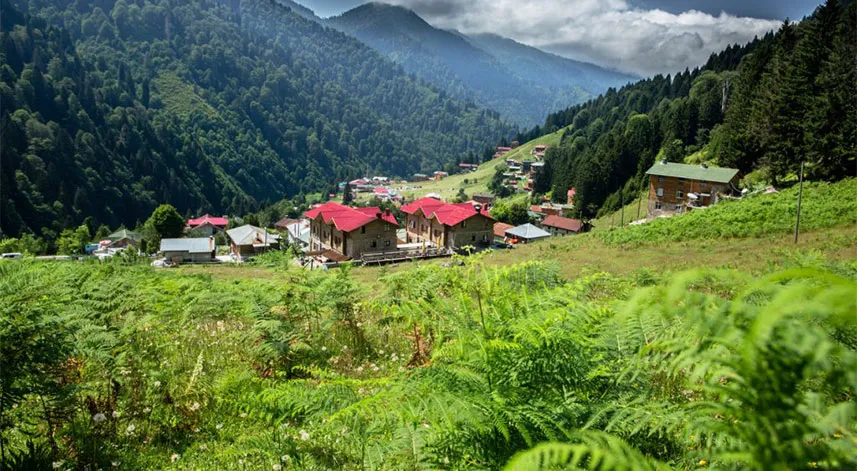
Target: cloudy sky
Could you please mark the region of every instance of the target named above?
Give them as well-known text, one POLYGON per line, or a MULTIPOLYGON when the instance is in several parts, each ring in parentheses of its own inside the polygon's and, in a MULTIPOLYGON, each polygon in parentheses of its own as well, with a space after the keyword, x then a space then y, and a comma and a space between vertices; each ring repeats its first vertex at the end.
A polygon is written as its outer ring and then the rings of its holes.
MULTIPOLYGON (((811 13, 820 0, 486 0, 385 0, 414 10, 430 23, 440 28, 453 29, 466 33, 496 33, 560 55, 646 76, 658 73, 670 73, 703 64, 712 52, 720 51, 730 44, 746 42, 775 28, 787 17, 798 19, 811 13)), ((297 0, 324 16, 338 14, 363 2, 356 0, 297 0)))

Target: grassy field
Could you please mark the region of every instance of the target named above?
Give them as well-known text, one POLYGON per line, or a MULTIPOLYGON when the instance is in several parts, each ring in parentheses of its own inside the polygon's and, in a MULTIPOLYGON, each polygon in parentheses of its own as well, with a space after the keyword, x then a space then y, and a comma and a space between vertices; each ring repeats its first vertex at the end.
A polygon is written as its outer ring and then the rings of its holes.
POLYGON ((481 165, 476 171, 470 173, 453 175, 445 179, 438 181, 420 182, 415 184, 422 188, 403 192, 404 197, 409 200, 419 198, 431 193, 437 193, 445 200, 453 199, 462 187, 468 195, 488 192, 488 184, 493 176, 497 166, 504 163, 508 157, 519 161, 524 160, 532 160, 531 151, 537 145, 554 146, 558 144, 565 129, 540 137, 522 145, 506 154, 502 158, 494 159, 481 165), (469 183, 464 183, 465 178, 469 183))

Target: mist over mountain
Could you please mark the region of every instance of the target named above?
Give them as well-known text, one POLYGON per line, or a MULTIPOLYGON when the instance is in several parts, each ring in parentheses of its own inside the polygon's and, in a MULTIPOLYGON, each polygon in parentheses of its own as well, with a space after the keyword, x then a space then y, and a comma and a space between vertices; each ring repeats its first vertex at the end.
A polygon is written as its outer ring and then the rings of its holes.
POLYGON ((432 26, 411 10, 381 3, 367 3, 323 22, 328 25, 354 36, 400 64, 408 71, 447 91, 455 97, 462 99, 472 98, 479 104, 498 111, 503 117, 523 126, 541 124, 546 113, 584 101, 606 91, 609 87, 618 87, 634 80, 633 76, 607 70, 593 65, 559 57, 496 35, 480 35, 471 37, 457 32, 443 30, 432 26))

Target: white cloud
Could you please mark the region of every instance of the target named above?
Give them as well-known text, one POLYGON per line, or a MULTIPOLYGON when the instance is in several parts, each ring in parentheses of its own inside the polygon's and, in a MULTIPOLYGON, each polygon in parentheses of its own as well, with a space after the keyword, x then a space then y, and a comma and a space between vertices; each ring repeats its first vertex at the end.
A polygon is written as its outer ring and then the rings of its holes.
POLYGON ((673 72, 702 65, 713 52, 717 52, 734 43, 744 43, 779 27, 778 21, 738 17, 723 12, 716 16, 693 10, 675 14, 655 9, 647 10, 634 7, 623 0, 388 0, 394 3, 411 8, 435 26, 467 33, 496 33, 561 55, 643 75, 673 72))

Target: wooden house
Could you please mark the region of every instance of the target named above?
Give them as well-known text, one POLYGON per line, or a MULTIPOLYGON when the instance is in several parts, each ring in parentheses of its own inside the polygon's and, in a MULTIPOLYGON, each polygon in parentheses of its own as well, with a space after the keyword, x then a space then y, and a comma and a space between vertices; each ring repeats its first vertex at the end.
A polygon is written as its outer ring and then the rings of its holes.
POLYGON ((494 220, 482 204, 461 203, 452 204, 443 202, 436 198, 425 197, 402 207, 402 211, 407 214, 405 227, 407 243, 428 243, 439 248, 443 247, 454 250, 467 246, 488 246, 494 240, 493 230, 494 220))
POLYGON ((646 174, 650 176, 648 203, 648 218, 682 213, 695 208, 706 207, 717 203, 722 196, 730 194, 737 190, 738 176, 738 169, 710 167, 705 165, 691 165, 675 163, 669 163, 662 161, 653 165, 646 174))
POLYGON ((328 202, 303 213, 310 221, 310 251, 315 252, 330 251, 352 259, 360 259, 366 254, 394 251, 397 247, 396 231, 399 226, 395 218, 389 210, 383 211, 376 207, 362 208, 355 208, 332 202, 328 202))
POLYGON ((279 247, 279 235, 270 233, 265 229, 250 225, 245 225, 225 231, 229 239, 231 252, 237 257, 244 258, 263 252, 269 249, 279 247))
POLYGON ((198 238, 169 238, 161 240, 159 254, 165 258, 168 262, 175 263, 206 263, 213 262, 215 257, 216 247, 215 241, 213 236, 198 238))

